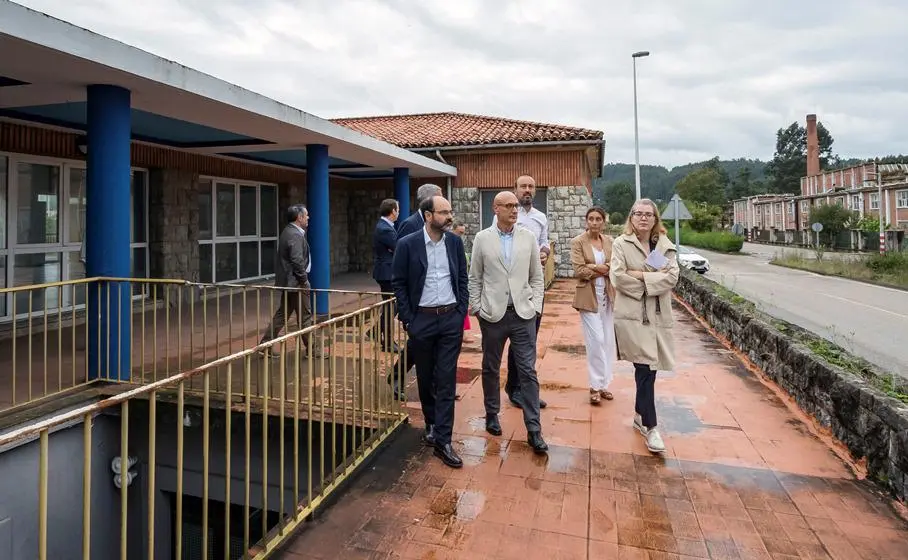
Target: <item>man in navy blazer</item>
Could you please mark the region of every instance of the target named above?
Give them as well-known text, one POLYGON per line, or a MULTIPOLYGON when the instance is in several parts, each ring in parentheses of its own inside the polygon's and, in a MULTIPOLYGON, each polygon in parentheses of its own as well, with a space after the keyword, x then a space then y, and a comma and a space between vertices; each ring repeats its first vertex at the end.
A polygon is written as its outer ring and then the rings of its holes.
MULTIPOLYGON (((381 292, 388 294, 382 296, 383 300, 391 299, 393 290, 391 285, 392 271, 392 261, 398 238, 395 223, 399 215, 399 205, 396 199, 384 199, 379 206, 380 217, 376 224, 373 236, 373 278, 378 284, 381 292)), ((390 318, 384 311, 379 317, 378 328, 381 345, 385 351, 395 352, 399 351, 392 338, 390 318)))
POLYGON ((434 452, 448 467, 459 468, 464 464, 451 445, 456 391, 456 368, 462 345, 463 325, 469 304, 468 275, 464 248, 461 238, 448 231, 454 219, 450 203, 440 195, 423 200, 419 208, 425 222, 422 232, 415 232, 399 239, 393 258, 392 284, 398 304, 399 317, 410 338, 415 359, 420 400, 426 424, 425 442, 435 448, 434 452))
POLYGON ((424 217, 418 209, 424 201, 435 196, 442 196, 442 190, 439 186, 428 183, 422 185, 417 189, 416 198, 417 211, 413 212, 410 216, 403 220, 398 220, 396 227, 399 240, 409 234, 423 229, 425 225, 424 217))

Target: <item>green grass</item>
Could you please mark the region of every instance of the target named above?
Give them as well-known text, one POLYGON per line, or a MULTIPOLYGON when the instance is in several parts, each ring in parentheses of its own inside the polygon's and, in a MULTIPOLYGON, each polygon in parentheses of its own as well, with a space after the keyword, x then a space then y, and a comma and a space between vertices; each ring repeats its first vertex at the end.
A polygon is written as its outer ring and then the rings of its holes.
POLYGON ((881 255, 877 254, 855 260, 851 260, 833 257, 820 260, 813 258, 807 258, 798 254, 784 253, 771 259, 773 264, 857 280, 875 282, 904 288, 908 288, 908 253, 900 252, 881 255))
MULTIPOLYGON (((727 253, 739 253, 743 246, 744 238, 728 232, 695 232, 682 226, 680 240, 682 245, 695 247, 727 253)), ((674 228, 670 228, 668 234, 670 239, 674 240, 674 228)))

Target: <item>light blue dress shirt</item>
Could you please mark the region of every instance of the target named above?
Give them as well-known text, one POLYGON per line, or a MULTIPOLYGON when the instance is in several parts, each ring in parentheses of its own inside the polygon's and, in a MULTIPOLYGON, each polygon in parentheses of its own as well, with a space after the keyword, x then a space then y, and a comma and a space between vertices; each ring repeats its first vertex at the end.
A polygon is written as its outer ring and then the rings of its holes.
POLYGON ((426 229, 423 228, 424 238, 427 257, 427 266, 425 283, 419 303, 419 307, 435 307, 453 304, 457 302, 453 289, 445 240, 446 232, 437 243, 431 240, 426 229))

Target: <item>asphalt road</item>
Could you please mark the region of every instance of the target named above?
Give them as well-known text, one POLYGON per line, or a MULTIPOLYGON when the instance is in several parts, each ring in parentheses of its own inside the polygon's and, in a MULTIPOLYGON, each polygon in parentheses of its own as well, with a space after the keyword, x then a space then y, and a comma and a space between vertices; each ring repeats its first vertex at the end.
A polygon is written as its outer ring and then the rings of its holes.
POLYGON ((755 244, 745 244, 746 255, 727 255, 694 248, 709 260, 711 269, 706 276, 755 303, 761 311, 785 321, 798 325, 837 344, 887 371, 908 378, 908 292, 771 265, 769 261, 782 248, 755 244))

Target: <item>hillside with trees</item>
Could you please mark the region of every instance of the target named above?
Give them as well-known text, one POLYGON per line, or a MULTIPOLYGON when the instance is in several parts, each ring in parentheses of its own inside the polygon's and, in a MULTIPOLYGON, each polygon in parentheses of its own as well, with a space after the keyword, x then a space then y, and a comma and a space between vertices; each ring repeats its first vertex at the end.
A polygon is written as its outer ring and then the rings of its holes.
MULTIPOLYGON (((798 194, 800 190, 800 179, 806 172, 807 145, 805 125, 794 122, 777 130, 774 155, 771 161, 741 158, 730 160, 712 159, 671 168, 641 164, 641 186, 642 196, 653 199, 662 208, 676 192, 684 199, 694 218, 688 225, 696 231, 706 231, 727 226, 731 200, 759 194, 798 194)), ((635 168, 633 164, 609 163, 603 167, 602 177, 593 182, 593 201, 611 214, 612 222, 622 221, 635 199, 635 168)), ((892 155, 871 160, 856 158, 843 159, 833 152, 833 134, 819 121, 817 127, 819 147, 820 168, 825 170, 855 165, 870 161, 881 163, 907 162, 908 157, 892 155)))

